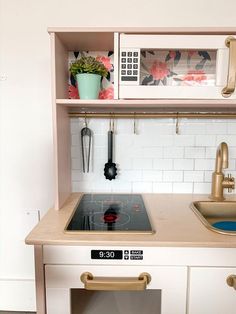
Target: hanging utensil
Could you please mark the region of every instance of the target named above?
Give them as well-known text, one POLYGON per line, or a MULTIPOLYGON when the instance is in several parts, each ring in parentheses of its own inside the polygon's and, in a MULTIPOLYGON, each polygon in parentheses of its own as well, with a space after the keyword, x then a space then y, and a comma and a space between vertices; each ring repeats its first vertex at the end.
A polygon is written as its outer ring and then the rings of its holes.
POLYGON ((115 179, 115 178, 117 174, 117 169, 116 164, 112 162, 113 152, 113 138, 114 124, 114 120, 113 123, 113 131, 111 128, 111 120, 110 122, 110 129, 108 132, 108 161, 105 165, 104 170, 104 176, 109 180, 115 179))
POLYGON ((85 116, 85 126, 81 131, 81 140, 82 152, 82 156, 83 172, 89 172, 90 158, 91 147, 92 131, 87 126, 87 121, 85 116), (86 140, 88 137, 88 145, 86 144, 86 140), (85 170, 86 168, 86 171, 85 170))

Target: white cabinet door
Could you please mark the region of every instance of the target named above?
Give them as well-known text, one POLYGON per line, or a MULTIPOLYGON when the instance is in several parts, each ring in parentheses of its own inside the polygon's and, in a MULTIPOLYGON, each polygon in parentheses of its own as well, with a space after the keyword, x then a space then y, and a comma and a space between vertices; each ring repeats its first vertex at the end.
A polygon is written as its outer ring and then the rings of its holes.
POLYGON ((189 314, 236 314, 236 290, 233 288, 228 286, 226 282, 227 277, 232 274, 236 274, 236 268, 220 268, 206 267, 202 268, 194 267, 190 269, 190 276, 189 299, 189 314))
POLYGON ((186 314, 187 271, 187 267, 164 267, 142 266, 91 266, 83 265, 79 266, 75 265, 46 265, 45 269, 47 308, 47 314, 69 314, 76 312, 79 314, 105 314, 110 313, 141 314, 145 313, 152 314, 186 314), (148 285, 146 290, 142 291, 89 291, 84 289, 84 285, 80 279, 81 273, 88 272, 92 273, 94 277, 132 277, 137 278, 141 273, 146 272, 151 275, 151 281, 148 285), (78 311, 72 309, 76 308, 76 303, 78 303, 78 311))

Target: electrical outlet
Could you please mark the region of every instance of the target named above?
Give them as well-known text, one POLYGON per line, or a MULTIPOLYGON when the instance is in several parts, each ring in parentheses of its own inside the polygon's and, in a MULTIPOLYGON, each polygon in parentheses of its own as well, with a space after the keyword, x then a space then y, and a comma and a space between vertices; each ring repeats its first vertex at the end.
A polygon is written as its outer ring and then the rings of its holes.
POLYGON ((7 76, 6 74, 0 74, 0 81, 6 81, 8 77, 7 76))

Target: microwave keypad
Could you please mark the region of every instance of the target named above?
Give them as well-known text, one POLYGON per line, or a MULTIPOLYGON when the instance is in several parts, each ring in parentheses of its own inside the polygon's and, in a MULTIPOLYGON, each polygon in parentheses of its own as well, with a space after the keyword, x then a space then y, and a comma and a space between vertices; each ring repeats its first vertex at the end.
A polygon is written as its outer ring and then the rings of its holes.
POLYGON ((140 52, 138 48, 137 50, 134 49, 130 50, 122 50, 120 54, 121 58, 120 57, 121 62, 120 67, 121 67, 120 74, 120 81, 125 84, 127 82, 137 82, 138 84, 139 78, 139 56, 140 52))

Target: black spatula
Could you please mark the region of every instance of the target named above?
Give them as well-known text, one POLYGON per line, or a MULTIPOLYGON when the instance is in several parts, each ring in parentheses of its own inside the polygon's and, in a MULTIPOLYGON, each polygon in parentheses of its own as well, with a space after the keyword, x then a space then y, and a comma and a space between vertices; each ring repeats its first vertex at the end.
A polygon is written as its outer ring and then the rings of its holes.
POLYGON ((109 180, 115 179, 115 178, 117 174, 117 169, 116 164, 112 162, 113 148, 113 133, 110 129, 110 131, 108 131, 108 161, 105 165, 104 172, 104 176, 109 180))

